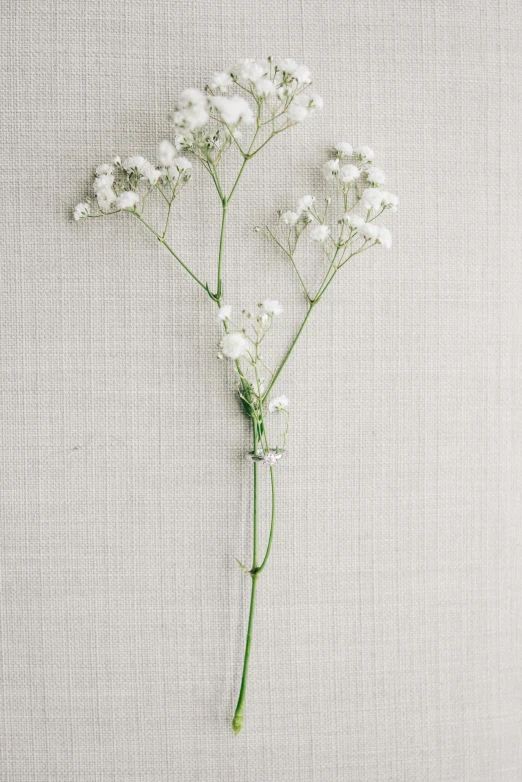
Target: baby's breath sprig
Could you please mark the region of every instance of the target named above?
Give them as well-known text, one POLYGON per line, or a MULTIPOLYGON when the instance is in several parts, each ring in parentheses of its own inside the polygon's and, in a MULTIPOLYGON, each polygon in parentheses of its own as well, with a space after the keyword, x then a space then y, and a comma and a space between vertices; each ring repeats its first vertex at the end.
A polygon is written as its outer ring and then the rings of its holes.
POLYGON ((266 236, 280 248, 293 267, 307 303, 305 315, 284 357, 274 369, 264 355, 265 340, 284 309, 278 300, 267 298, 252 309, 244 309, 237 317, 232 306, 224 301, 224 266, 227 211, 247 165, 275 137, 297 125, 323 108, 323 99, 309 91, 312 81, 309 69, 289 58, 277 62, 271 56, 264 60, 242 59, 229 69, 215 73, 203 90, 192 88, 183 90, 170 116, 173 131, 172 138, 160 141, 156 165, 139 155, 124 158, 116 157, 96 168, 93 186, 94 196, 75 206, 74 219, 78 221, 126 213, 138 220, 171 255, 217 307, 224 334, 218 344, 217 358, 231 360, 236 371, 238 399, 252 426, 253 447, 247 454, 253 469, 253 540, 252 563, 249 568, 237 560, 241 570, 251 578, 251 597, 241 685, 232 724, 235 735, 242 729, 258 579, 266 566, 272 546, 275 520, 275 469, 285 453, 290 422, 290 402, 285 395, 272 396, 272 392, 303 331, 312 312, 340 271, 353 257, 377 245, 390 248, 392 240, 389 230, 375 221, 386 211, 397 211, 398 197, 383 190, 385 173, 374 165, 374 151, 365 145, 354 149, 347 141, 335 145, 334 156, 322 166, 324 176, 335 192, 319 202, 312 194, 301 197, 294 208, 278 211, 278 225, 263 229, 266 236), (200 277, 180 256, 169 240, 174 203, 191 179, 194 167, 199 166, 209 175, 222 206, 214 286, 200 277), (320 249, 326 269, 319 285, 313 291, 299 268, 299 253, 307 238, 320 249), (269 534, 264 554, 259 545, 258 495, 259 467, 266 468, 270 477, 271 505, 269 534), (145 212, 152 198, 157 198, 164 211, 159 226, 145 212), (231 176, 222 170, 229 152, 236 159, 231 176))

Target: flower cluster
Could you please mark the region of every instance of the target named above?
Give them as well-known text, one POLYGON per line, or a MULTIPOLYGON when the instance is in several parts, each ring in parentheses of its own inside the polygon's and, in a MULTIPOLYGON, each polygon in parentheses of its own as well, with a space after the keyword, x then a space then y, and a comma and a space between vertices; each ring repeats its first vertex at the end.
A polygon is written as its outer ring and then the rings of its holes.
POLYGON ((283 395, 267 399, 274 373, 269 367, 260 351, 260 346, 271 328, 275 319, 284 312, 282 305, 276 299, 266 299, 253 310, 246 309, 241 312, 241 321, 238 325, 233 319, 233 311, 230 305, 222 305, 218 311, 218 319, 224 323, 226 333, 219 343, 218 359, 227 358, 235 362, 235 366, 238 377, 238 393, 244 409, 252 420, 259 433, 258 451, 252 457, 268 466, 273 466, 283 453, 288 432, 289 416, 289 399, 283 395), (265 422, 266 414, 275 412, 282 413, 285 417, 285 429, 282 435, 282 443, 273 449, 269 444, 268 433, 265 422))
MULTIPOLYGON (((273 232, 267 227, 267 233, 295 263, 295 254, 300 237, 306 232, 312 241, 321 246, 330 263, 329 274, 333 276, 351 257, 375 245, 391 248, 392 236, 389 230, 375 222, 385 211, 396 212, 398 205, 398 196, 382 189, 386 178, 383 171, 373 165, 375 154, 369 146, 363 146, 353 149, 349 142, 341 142, 334 147, 336 154, 321 167, 326 181, 336 184, 339 195, 338 201, 342 211, 337 218, 328 220, 329 214, 334 205, 329 196, 320 207, 314 195, 303 196, 292 210, 280 211, 278 233, 273 232), (362 210, 363 214, 358 214, 357 209, 362 210)), ((302 283, 310 300, 314 299, 302 283)))
POLYGON ((156 187, 165 195, 165 189, 171 202, 182 186, 190 180, 192 163, 184 157, 176 156, 176 150, 170 141, 164 140, 159 143, 157 168, 143 156, 133 156, 123 159, 116 157, 109 163, 104 163, 96 168, 93 189, 96 200, 95 206, 90 199, 76 206, 73 215, 75 220, 106 215, 123 211, 135 211, 139 204, 144 201, 156 187))
POLYGON ((257 137, 261 131, 270 137, 304 120, 312 113, 323 108, 323 101, 320 96, 304 94, 312 81, 309 69, 288 58, 277 63, 269 56, 267 59, 243 59, 228 69, 214 74, 203 92, 197 89, 190 88, 183 91, 170 117, 175 133, 174 145, 178 151, 189 150, 204 160, 217 164, 220 160, 224 150, 233 144, 245 155, 252 156, 258 150, 250 148, 247 152, 241 145, 242 130, 250 126, 255 126, 257 137), (240 94, 234 94, 234 88, 240 89, 240 94))

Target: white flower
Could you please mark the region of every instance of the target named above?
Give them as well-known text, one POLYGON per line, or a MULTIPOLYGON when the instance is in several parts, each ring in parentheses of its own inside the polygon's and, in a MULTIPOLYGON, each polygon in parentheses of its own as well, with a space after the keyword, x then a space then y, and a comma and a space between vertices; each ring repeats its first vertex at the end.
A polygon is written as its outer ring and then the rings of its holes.
POLYGON ((248 353, 248 341, 242 333, 238 332, 232 332, 225 335, 222 341, 222 347, 221 349, 224 356, 231 359, 236 360, 248 353))
POLYGON ((378 239, 379 233, 379 227, 369 223, 365 223, 358 228, 358 234, 367 241, 374 241, 378 239))
POLYGON ((323 173, 326 180, 331 180, 338 174, 339 170, 339 159, 334 159, 329 161, 322 166, 323 173))
POLYGON ((203 107, 206 105, 206 96, 199 90, 195 88, 188 88, 182 92, 178 102, 179 106, 184 108, 203 107))
POLYGON ((299 123, 303 121, 307 117, 309 113, 309 109, 305 106, 299 104, 294 101, 290 106, 288 111, 288 115, 291 120, 295 123, 299 123))
POLYGON ((397 195, 384 191, 381 192, 382 201, 382 205, 391 211, 396 213, 399 201, 397 195))
POLYGON ((121 166, 121 157, 119 156, 115 156, 111 161, 113 165, 117 166, 121 166))
POLYGON ((143 174, 149 164, 145 158, 141 156, 133 156, 126 158, 123 162, 123 167, 126 171, 130 171, 140 173, 138 174, 143 174))
POLYGON ((377 187, 385 183, 385 174, 383 170, 379 168, 375 167, 371 167, 367 173, 367 183, 377 187))
POLYGON ((177 168, 181 172, 186 172, 192 168, 192 164, 187 158, 183 157, 178 157, 173 160, 173 166, 177 168))
POLYGON ((340 158, 345 158, 350 157, 353 153, 353 149, 351 144, 347 142, 341 142, 337 144, 336 143, 335 148, 340 158))
POLYGON ((233 83, 232 79, 229 73, 225 72, 219 72, 214 74, 211 80, 209 85, 212 90, 217 91, 224 94, 233 83))
POLYGON ((218 316, 219 320, 224 321, 228 320, 231 317, 232 309, 231 305, 224 305, 218 309, 218 316))
POLYGON ((296 224, 299 218, 299 214, 295 212, 291 211, 287 211, 281 215, 281 219, 283 223, 292 227, 296 224))
POLYGON ((349 225, 352 228, 356 229, 365 224, 364 219, 360 216, 355 214, 345 213, 341 219, 344 223, 349 225))
POLYGON ((177 152, 188 149, 192 147, 194 139, 191 133, 186 133, 182 134, 179 134, 175 136, 174 145, 177 152))
POLYGON ((100 209, 103 213, 109 212, 112 206, 116 200, 116 195, 111 188, 108 188, 103 190, 99 190, 96 194, 98 205, 100 209))
POLYGON ((296 61, 290 58, 285 58, 278 66, 279 70, 286 74, 291 75, 297 70, 298 66, 296 61))
POLYGON ((168 140, 164 139, 159 143, 158 156, 159 163, 163 166, 168 167, 171 165, 176 153, 174 145, 168 140))
POLYGON ((321 243, 327 239, 330 234, 330 228, 326 225, 317 225, 312 228, 310 234, 311 240, 321 243))
POLYGON ((262 303, 261 308, 263 313, 269 315, 279 316, 283 312, 283 308, 281 304, 276 300, 269 299, 265 299, 262 303))
POLYGON ((252 109, 245 99, 240 96, 234 96, 230 98, 216 96, 211 99, 212 104, 225 123, 233 126, 242 122, 245 124, 250 124, 254 122, 254 115, 252 109))
POLYGON ((139 196, 135 192, 131 191, 125 191, 120 194, 116 199, 114 203, 114 207, 118 210, 130 209, 134 207, 139 201, 139 196))
POLYGON ((238 78, 255 83, 267 74, 267 63, 260 61, 256 61, 252 59, 241 59, 236 65, 231 68, 230 72, 238 78))
POLYGON ((293 95, 294 91, 293 85, 285 84, 278 88, 276 94, 280 101, 285 102, 293 95))
POLYGON ((114 182, 114 176, 111 174, 104 174, 95 178, 93 184, 93 188, 95 193, 108 189, 111 189, 114 182))
POLYGON ((315 202, 315 197, 309 195, 305 195, 299 200, 298 205, 298 209, 297 209, 299 216, 302 212, 306 212, 310 210, 315 202))
POLYGON ((378 227, 378 233, 377 240, 379 244, 388 249, 392 247, 392 235, 388 229, 384 227, 378 227))
POLYGON ((96 176, 100 176, 113 173, 114 168, 112 164, 104 163, 106 164, 102 164, 96 168, 96 176))
POLYGON ((288 411, 289 402, 288 398, 284 395, 279 396, 274 398, 269 402, 269 412, 280 411, 288 411))
POLYGON ((77 221, 90 215, 90 205, 87 203, 80 203, 75 206, 73 217, 77 221))
POLYGON ((368 146, 360 146, 353 151, 355 155, 361 162, 366 163, 370 163, 374 161, 375 155, 374 151, 368 146))
POLYGON ((310 100, 309 104, 309 108, 311 109, 322 110, 324 105, 324 102, 322 97, 318 95, 314 95, 310 100))
POLYGON ((306 66, 302 65, 295 69, 292 74, 292 78, 296 80, 301 85, 310 84, 312 80, 311 75, 309 70, 306 66))
POLYGON ((150 163, 148 163, 143 172, 143 178, 148 180, 151 185, 155 185, 162 176, 162 171, 158 170, 150 163))
POLYGON ((368 210, 373 210, 371 209, 379 210, 382 205, 382 192, 377 188, 368 188, 363 191, 361 199, 361 203, 363 207, 368 210))
POLYGON ((207 98, 198 90, 190 89, 183 92, 180 101, 180 105, 187 107, 175 111, 171 114, 170 119, 174 126, 189 133, 194 130, 203 126, 209 121, 209 115, 207 109, 207 98))
POLYGON ((353 182, 360 177, 360 169, 356 166, 350 164, 346 164, 340 168, 338 177, 341 182, 345 184, 348 184, 353 182))
POLYGON ((262 78, 255 84, 254 91, 258 96, 265 99, 271 96, 275 91, 275 86, 272 80, 266 78, 262 78))

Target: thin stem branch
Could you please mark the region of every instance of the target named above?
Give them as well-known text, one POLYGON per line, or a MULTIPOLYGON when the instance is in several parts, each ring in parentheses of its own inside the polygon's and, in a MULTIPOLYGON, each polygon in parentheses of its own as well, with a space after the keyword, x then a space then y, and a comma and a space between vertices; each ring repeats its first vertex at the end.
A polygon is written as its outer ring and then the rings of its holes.
POLYGON ((208 288, 183 262, 161 235, 150 226, 150 224, 145 221, 141 215, 134 211, 129 213, 133 214, 138 220, 145 225, 145 226, 171 254, 195 281, 204 289, 206 293, 210 295, 208 288))
POLYGON ((309 307, 299 329, 286 354, 278 368, 275 372, 263 396, 263 400, 266 399, 276 381, 291 355, 300 336, 308 320, 315 305, 315 301, 310 303, 309 307))

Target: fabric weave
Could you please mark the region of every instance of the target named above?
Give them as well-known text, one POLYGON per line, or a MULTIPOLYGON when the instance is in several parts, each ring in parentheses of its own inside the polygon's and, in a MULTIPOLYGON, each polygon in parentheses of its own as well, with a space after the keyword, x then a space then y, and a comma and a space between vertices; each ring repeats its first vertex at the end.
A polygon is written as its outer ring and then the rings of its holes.
MULTIPOLYGON (((0 779, 4 782, 325 782, 518 782, 522 776, 521 659, 522 292, 520 180, 522 13, 517 0, 319 2, 222 0, 113 0, 109 3, 31 0, 4 4, 0 33, 3 176, 0 339, 2 406, 0 452, 2 497, 0 535, 0 779), (292 401, 289 452, 277 467, 278 517, 272 558, 260 582, 244 732, 234 739, 229 725, 239 684, 249 585, 233 559, 248 560, 251 545, 249 431, 237 408, 230 368, 215 358, 219 327, 212 304, 131 217, 74 224, 71 209, 87 196, 94 166, 119 153, 153 156, 176 96, 239 58, 272 54, 308 64, 325 112, 275 141, 251 164, 231 209, 225 260, 225 300, 237 308, 273 296, 286 307, 272 334, 275 358, 287 347, 305 309, 297 283, 283 257, 252 230, 307 193, 326 193, 320 167, 335 142, 370 143, 402 205, 384 221, 394 234, 394 246, 356 258, 317 308, 277 388, 292 401)), ((172 240, 179 252, 211 283, 214 279, 219 206, 204 173, 199 171, 176 208, 172 240)), ((303 263, 312 279, 318 262, 311 253, 303 263)), ((267 528, 267 486, 263 486, 264 523, 267 528)))

